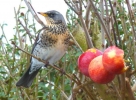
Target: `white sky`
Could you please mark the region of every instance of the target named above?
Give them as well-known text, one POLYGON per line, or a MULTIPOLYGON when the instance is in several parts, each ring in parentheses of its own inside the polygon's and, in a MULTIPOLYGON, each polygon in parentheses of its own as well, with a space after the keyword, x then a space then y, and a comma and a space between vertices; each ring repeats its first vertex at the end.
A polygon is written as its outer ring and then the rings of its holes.
MULTIPOLYGON (((7 26, 5 26, 4 30, 6 35, 9 41, 9 39, 11 39, 14 33, 13 27, 15 26, 14 11, 14 6, 17 11, 18 9, 18 7, 20 3, 24 6, 26 7, 25 3, 24 2, 23 0, 21 3, 21 0, 0 0, 0 24, 1 24, 5 23, 9 25, 7 26)), ((65 0, 31 0, 32 4, 32 5, 34 8, 36 12, 45 12, 51 10, 56 10, 63 14, 64 18, 65 17, 66 11, 68 7, 67 6, 64 1, 65 0)), ((0 37, 2 33, 1 32, 1 28, 0 31, 0 37)), ((42 19, 42 18, 40 15, 39 17, 42 19)))

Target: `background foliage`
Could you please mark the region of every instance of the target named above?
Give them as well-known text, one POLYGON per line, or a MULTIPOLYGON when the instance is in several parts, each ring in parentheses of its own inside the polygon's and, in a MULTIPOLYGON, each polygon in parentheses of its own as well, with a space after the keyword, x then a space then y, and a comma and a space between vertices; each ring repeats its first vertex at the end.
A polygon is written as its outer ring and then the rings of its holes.
POLYGON ((15 14, 16 24, 15 29, 14 38, 8 41, 5 36, 4 28, 6 24, 1 25, 2 34, 0 37, 0 96, 0 100, 135 100, 136 92, 136 85, 135 81, 136 69, 136 23, 136 2, 133 0, 125 0, 127 1, 121 0, 64 0, 70 8, 66 11, 66 16, 68 21, 67 25, 70 32, 75 39, 71 43, 65 56, 61 60, 56 63, 59 67, 64 69, 65 71, 71 78, 67 77, 67 75, 63 75, 57 70, 51 67, 43 68, 45 70, 40 70, 32 86, 28 89, 24 88, 17 88, 15 85, 17 81, 23 74, 29 66, 29 62, 30 56, 20 50, 10 43, 13 41, 22 49, 30 53, 34 42, 35 38, 40 30, 36 28, 37 22, 31 14, 29 10, 22 12, 22 9, 29 9, 24 7, 20 6, 18 10, 14 12, 15 14), (126 64, 130 68, 126 72, 121 75, 116 76, 116 77, 111 83, 102 85, 94 83, 94 82, 80 73, 77 66, 77 61, 78 57, 81 53, 89 48, 94 47, 102 50, 111 45, 115 45, 119 47, 124 50, 125 54, 125 58, 126 64))

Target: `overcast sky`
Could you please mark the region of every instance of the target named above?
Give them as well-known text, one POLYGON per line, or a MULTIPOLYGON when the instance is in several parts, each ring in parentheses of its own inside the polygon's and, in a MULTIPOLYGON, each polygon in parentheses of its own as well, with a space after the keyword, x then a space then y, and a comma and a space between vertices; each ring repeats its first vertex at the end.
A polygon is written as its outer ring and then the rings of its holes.
MULTIPOLYGON (((14 33, 13 27, 15 26, 14 11, 14 6, 16 10, 17 10, 20 3, 22 4, 20 5, 26 6, 23 0, 21 3, 21 0, 0 0, 0 24, 1 24, 5 23, 9 25, 4 28, 5 32, 5 33, 9 40, 13 35, 14 33)), ((63 14, 65 17, 66 9, 67 11, 67 6, 64 1, 65 0, 30 0, 32 1, 32 5, 34 8, 36 12, 45 12, 51 10, 56 10, 63 14)), ((0 30, 0 37, 1 35, 1 28, 0 30)))

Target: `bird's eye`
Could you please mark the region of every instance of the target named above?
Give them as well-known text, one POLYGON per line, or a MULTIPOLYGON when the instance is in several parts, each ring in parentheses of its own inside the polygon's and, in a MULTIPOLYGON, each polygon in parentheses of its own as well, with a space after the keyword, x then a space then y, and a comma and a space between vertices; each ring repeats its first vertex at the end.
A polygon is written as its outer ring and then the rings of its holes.
POLYGON ((53 15, 52 13, 48 16, 53 17, 54 17, 54 13, 53 15))

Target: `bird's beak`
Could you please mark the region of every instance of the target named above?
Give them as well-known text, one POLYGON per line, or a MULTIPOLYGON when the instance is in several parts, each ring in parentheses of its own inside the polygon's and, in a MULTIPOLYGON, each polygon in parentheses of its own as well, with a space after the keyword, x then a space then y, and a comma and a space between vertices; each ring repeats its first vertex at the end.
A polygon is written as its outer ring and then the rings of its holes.
POLYGON ((39 12, 37 13, 40 14, 45 17, 49 16, 48 15, 47 13, 39 12))

